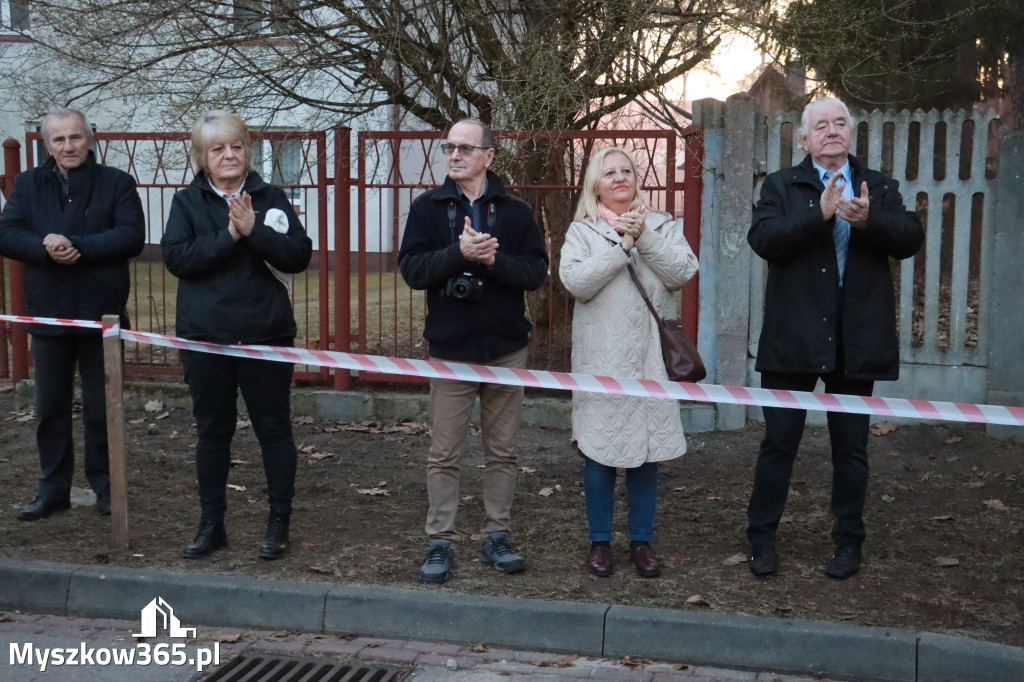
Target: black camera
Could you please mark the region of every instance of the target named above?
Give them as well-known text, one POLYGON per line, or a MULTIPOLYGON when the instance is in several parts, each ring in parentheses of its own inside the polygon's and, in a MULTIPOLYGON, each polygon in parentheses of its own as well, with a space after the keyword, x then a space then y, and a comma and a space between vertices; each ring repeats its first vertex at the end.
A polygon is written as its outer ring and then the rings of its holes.
POLYGON ((457 276, 451 278, 447 281, 444 292, 445 295, 461 300, 476 301, 481 300, 483 296, 484 280, 480 277, 471 272, 467 271, 461 273, 457 276))

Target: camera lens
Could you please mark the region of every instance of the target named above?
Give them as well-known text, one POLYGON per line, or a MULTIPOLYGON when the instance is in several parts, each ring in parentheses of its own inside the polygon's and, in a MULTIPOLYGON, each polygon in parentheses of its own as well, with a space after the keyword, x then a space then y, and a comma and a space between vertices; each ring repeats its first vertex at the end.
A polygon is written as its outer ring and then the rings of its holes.
POLYGON ((460 278, 453 282, 451 289, 453 297, 460 299, 464 299, 468 297, 470 293, 470 289, 469 282, 464 279, 460 278))

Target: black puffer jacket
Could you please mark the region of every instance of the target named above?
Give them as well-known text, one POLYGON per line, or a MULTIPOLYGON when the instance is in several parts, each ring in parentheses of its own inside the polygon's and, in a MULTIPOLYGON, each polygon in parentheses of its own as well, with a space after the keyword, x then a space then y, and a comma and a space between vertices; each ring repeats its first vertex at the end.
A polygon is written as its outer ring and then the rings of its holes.
POLYGON ((179 337, 225 344, 263 344, 295 339, 296 325, 287 290, 267 266, 267 261, 282 272, 299 273, 309 265, 312 251, 311 242, 282 189, 265 183, 256 172, 250 172, 242 188, 251 195, 256 224, 250 235, 235 242, 229 234, 228 203, 214 192, 203 173, 199 173, 189 187, 175 194, 161 246, 168 270, 179 279, 176 325, 179 337), (284 211, 289 223, 288 233, 282 235, 263 223, 266 212, 273 207, 284 211))
MULTIPOLYGON (((42 165, 18 175, 11 195, 0 218, 0 254, 25 263, 23 282, 28 314, 32 316, 92 320, 97 321, 105 314, 118 314, 127 304, 130 284, 128 260, 142 251, 145 241, 145 219, 134 179, 123 171, 97 164, 91 150, 84 163, 68 173, 69 192, 66 202, 53 158, 42 165), (80 258, 73 266, 58 264, 50 258, 43 244, 44 237, 52 233, 65 235, 80 253, 80 258)), ((30 324, 29 331, 36 335, 99 334, 98 330, 30 324)))
POLYGON ((819 199, 824 187, 808 155, 800 165, 771 174, 765 180, 748 235, 750 246, 769 264, 764 317, 756 364, 757 371, 822 374, 835 370, 837 296, 843 295, 843 346, 846 376, 858 380, 896 380, 900 371, 894 295, 889 258, 904 259, 914 255, 923 243, 924 231, 916 213, 906 210, 896 181, 866 168, 850 155, 854 193, 859 195, 862 181, 868 185, 870 203, 868 225, 863 229, 852 228, 842 288, 838 286, 837 262, 832 230, 834 220, 823 220, 819 199))
POLYGON ((524 291, 539 289, 547 275, 547 256, 545 245, 529 204, 506 193, 499 178, 488 171, 488 184, 481 210, 482 229, 496 237, 499 246, 491 269, 463 258, 458 242, 467 212, 454 181, 449 177, 441 187, 429 190, 416 199, 411 206, 399 255, 400 272, 411 289, 427 289, 427 315, 424 335, 428 342, 431 356, 454 361, 486 362, 526 347, 532 324, 526 319, 524 291), (448 279, 468 269, 484 279, 483 298, 477 301, 461 300, 443 294, 448 279), (449 204, 455 206, 454 227, 448 216, 449 204))

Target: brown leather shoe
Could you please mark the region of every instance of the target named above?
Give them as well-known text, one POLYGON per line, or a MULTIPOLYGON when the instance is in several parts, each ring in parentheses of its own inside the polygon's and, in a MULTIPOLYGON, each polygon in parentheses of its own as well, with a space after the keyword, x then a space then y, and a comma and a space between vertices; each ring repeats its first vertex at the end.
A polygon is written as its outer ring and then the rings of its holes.
POLYGON ((646 577, 651 578, 660 576, 661 572, 660 566, 654 554, 653 548, 649 545, 638 545, 630 549, 630 557, 635 567, 638 574, 642 577, 646 577))
POLYGON ((590 573, 595 576, 600 577, 607 577, 611 575, 613 571, 613 562, 610 547, 604 546, 593 546, 590 552, 587 561, 590 573))

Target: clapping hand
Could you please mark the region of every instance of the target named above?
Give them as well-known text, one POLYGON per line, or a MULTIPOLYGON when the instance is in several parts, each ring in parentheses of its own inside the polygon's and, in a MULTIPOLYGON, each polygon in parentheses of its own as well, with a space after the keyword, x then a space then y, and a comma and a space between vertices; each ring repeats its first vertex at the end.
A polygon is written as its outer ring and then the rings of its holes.
POLYGON ((645 207, 640 201, 634 201, 629 207, 625 213, 621 214, 613 227, 622 237, 622 247, 627 251, 633 248, 636 241, 643 232, 645 225, 645 207))

